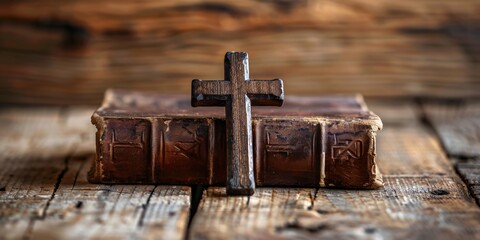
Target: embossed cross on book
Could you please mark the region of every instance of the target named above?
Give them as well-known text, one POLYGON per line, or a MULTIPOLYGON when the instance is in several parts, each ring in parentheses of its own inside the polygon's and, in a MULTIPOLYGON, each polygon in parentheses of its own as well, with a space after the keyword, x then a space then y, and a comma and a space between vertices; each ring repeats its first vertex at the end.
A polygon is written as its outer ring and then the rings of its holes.
POLYGON ((212 80, 204 81, 196 79, 192 81, 192 106, 225 106, 226 110, 227 167, 227 194, 232 195, 250 195, 254 193, 255 186, 253 160, 252 128, 251 117, 251 106, 282 106, 284 97, 283 83, 281 79, 267 80, 254 80, 249 78, 249 71, 248 54, 245 52, 227 52, 225 56, 225 80, 212 80))

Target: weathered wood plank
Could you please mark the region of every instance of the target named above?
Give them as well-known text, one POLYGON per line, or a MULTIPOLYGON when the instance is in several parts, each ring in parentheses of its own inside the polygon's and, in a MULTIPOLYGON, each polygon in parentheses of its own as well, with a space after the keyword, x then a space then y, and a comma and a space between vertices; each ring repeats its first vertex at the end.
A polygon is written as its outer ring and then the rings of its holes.
POLYGON ((478 204, 480 205, 480 159, 476 159, 478 160, 473 160, 466 162, 462 161, 458 161, 456 165, 456 168, 458 173, 462 178, 467 185, 470 191, 471 195, 473 195, 475 198, 478 204))
POLYGON ((380 170, 383 175, 455 175, 454 171, 434 134, 423 126, 416 123, 412 123, 407 125, 390 126, 386 125, 383 130, 378 133, 377 140, 377 160, 380 170))
POLYGON ((36 221, 30 234, 34 238, 67 239, 103 238, 116 239, 139 238, 150 238, 183 239, 188 224, 190 201, 190 187, 139 185, 96 185, 87 183, 87 173, 91 162, 84 159, 70 159, 68 163, 68 168, 57 191, 48 208, 43 219, 36 221), (55 227, 55 231, 50 230, 55 227))
POLYGON ((99 185, 89 184, 86 177, 90 164, 91 156, 94 151, 94 129, 90 123, 90 116, 93 110, 89 108, 74 109, 52 108, 32 109, 28 108, 20 109, 9 108, 0 110, 0 131, 2 135, 0 142, 0 221, 1 238, 11 239, 26 238, 40 239, 131 238, 153 238, 182 239, 185 235, 189 217, 190 199, 190 188, 173 186, 145 186, 99 185))
POLYGON ((312 229, 317 230, 312 234, 305 231, 305 235, 339 238, 343 238, 351 236, 363 238, 390 237, 397 239, 440 238, 465 239, 472 239, 480 237, 480 211, 465 190, 463 183, 456 177, 402 177, 394 176, 385 178, 385 188, 379 191, 350 191, 340 190, 318 191, 314 208, 319 215, 304 219, 300 217, 296 220, 302 230, 312 229), (305 226, 300 225, 306 222, 305 226))
POLYGON ((453 170, 433 133, 415 121, 387 121, 384 130, 379 133, 377 149, 378 163, 384 175, 385 188, 378 190, 368 191, 325 189, 282 189, 259 188, 251 198, 226 198, 221 189, 213 188, 206 190, 192 223, 190 236, 194 239, 215 238, 285 238, 289 237, 304 238, 333 238, 338 239, 365 238, 369 239, 382 238, 404 239, 409 238, 444 238, 459 239, 480 237, 480 210, 470 196, 463 183, 453 170))
POLYGON ((44 157, 42 158, 33 158, 26 160, 13 158, 1 161, 2 169, 0 176, 0 183, 3 190, 0 194, 0 202, 2 207, 0 209, 0 231, 5 238, 19 238, 26 236, 33 220, 38 218, 42 218, 54 192, 54 187, 57 182, 59 176, 64 170, 64 159, 61 157, 44 157))
POLYGON ((94 110, 92 107, 76 107, 75 109, 59 108, 4 108, 0 109, 0 129, 2 133, 0 140, 0 159, 19 158, 23 158, 27 161, 32 158, 39 158, 52 156, 61 158, 66 156, 73 148, 77 154, 85 154, 94 152, 94 134, 95 128, 90 122, 90 117, 94 110))
POLYGON ((279 237, 275 229, 289 221, 289 218, 295 215, 299 211, 306 211, 311 208, 315 193, 315 189, 271 188, 258 188, 253 196, 247 197, 227 196, 224 188, 210 188, 204 192, 203 198, 200 204, 193 221, 190 236, 193 239, 225 239, 229 238, 238 239, 252 238, 259 239, 269 239, 279 237))
POLYGON ((423 111, 426 119, 433 127, 442 141, 443 145, 450 156, 455 157, 463 158, 480 157, 480 100, 451 100, 449 101, 427 101, 422 104, 423 111))
POLYGON ((441 140, 447 154, 451 157, 452 163, 455 167, 458 173, 466 183, 471 193, 476 199, 478 204, 480 204, 480 145, 480 101, 477 99, 468 100, 454 99, 452 100, 438 100, 422 101, 422 108, 425 120, 431 125, 441 140))
POLYGON ((69 1, 60 7, 46 0, 1 2, 0 12, 0 80, 0 103, 61 104, 98 104, 106 88, 156 89, 163 92, 189 93, 189 80, 195 77, 209 79, 222 74, 222 68, 217 66, 215 56, 221 59, 224 52, 235 49, 249 51, 257 78, 267 78, 274 76, 285 78, 285 87, 290 94, 362 93, 369 96, 410 96, 423 95, 446 96, 479 96, 480 54, 478 22, 480 14, 478 1, 466 0, 452 2, 447 0, 421 1, 410 0, 399 3, 386 0, 310 1, 261 1, 249 0, 240 2, 200 1, 162 1, 158 3, 143 1, 69 1))
POLYGON ((454 239, 471 239, 480 237, 480 210, 472 200, 461 181, 456 177, 385 177, 385 189, 368 191, 321 189, 316 193, 313 189, 275 189, 259 188, 252 197, 226 197, 223 189, 211 188, 206 191, 194 219, 190 235, 192 239, 252 238, 256 239, 277 238, 316 238, 320 237, 340 239, 349 238, 390 238, 399 239, 448 237, 454 239))
POLYGON ((6 238, 18 238, 27 236, 35 219, 42 219, 55 191, 55 187, 59 182, 66 169, 65 161, 73 152, 76 147, 84 140, 81 136, 80 132, 70 131, 62 126, 62 112, 60 108, 51 109, 2 109, 0 113, 0 126, 2 135, 0 139, 0 163, 2 167, 0 171, 0 185, 3 190, 0 194, 0 201, 2 206, 0 210, 0 230, 6 238))
POLYGON ((47 19, 54 16, 75 26, 80 26, 90 31, 94 34, 105 33, 126 32, 142 35, 163 30, 170 32, 217 31, 245 30, 272 26, 284 26, 284 28, 301 27, 331 28, 346 27, 358 27, 362 29, 375 27, 394 28, 413 26, 438 27, 450 19, 452 15, 458 16, 458 20, 476 20, 478 2, 474 0, 460 0, 453 3, 447 0, 427 1, 420 1, 408 0, 400 2, 394 2, 382 0, 376 0, 365 2, 364 0, 326 1, 321 2, 309 0, 297 2, 279 2, 247 0, 240 2, 184 0, 168 0, 156 2, 146 1, 138 1, 134 3, 127 1, 104 0, 100 1, 70 1, 60 6, 48 1, 27 1, 2 2, 0 18, 16 21, 31 21, 47 19), (184 17, 183 13, 188 13, 191 18, 184 17), (283 17, 276 17, 280 13, 283 17), (430 18, 424 20, 425 15, 430 18))
POLYGON ((380 116, 385 126, 383 130, 378 133, 377 140, 377 160, 381 173, 385 175, 432 175, 453 174, 453 169, 450 162, 444 154, 442 149, 435 135, 429 129, 424 127, 421 122, 421 111, 412 100, 378 100, 372 99, 367 103, 370 109, 380 116))

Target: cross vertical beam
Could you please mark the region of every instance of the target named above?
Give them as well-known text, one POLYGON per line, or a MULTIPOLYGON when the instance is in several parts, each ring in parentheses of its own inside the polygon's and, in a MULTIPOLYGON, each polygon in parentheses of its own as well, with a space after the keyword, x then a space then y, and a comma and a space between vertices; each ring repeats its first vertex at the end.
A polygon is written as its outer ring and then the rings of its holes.
POLYGON ((268 106, 266 105, 281 106, 284 98, 283 83, 281 79, 267 80, 249 80, 249 73, 248 54, 245 52, 227 52, 225 56, 225 80, 220 80, 204 81, 196 79, 192 81, 192 106, 226 106, 227 150, 227 195, 253 195, 255 187, 253 160, 253 152, 251 114, 251 105, 257 105, 268 106))
POLYGON ((251 120, 251 102, 247 95, 247 91, 245 81, 249 79, 248 55, 246 53, 230 54, 227 53, 225 57, 225 79, 231 80, 231 94, 229 99, 226 104, 227 156, 227 194, 232 195, 253 195, 255 187, 253 163, 252 131, 251 120))

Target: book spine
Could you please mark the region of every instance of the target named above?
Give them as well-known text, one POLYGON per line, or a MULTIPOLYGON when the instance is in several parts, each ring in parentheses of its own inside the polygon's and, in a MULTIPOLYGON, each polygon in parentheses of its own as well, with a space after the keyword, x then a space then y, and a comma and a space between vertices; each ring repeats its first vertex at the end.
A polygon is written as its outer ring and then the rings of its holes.
MULTIPOLYGON (((226 185, 226 160, 225 121, 221 119, 207 118, 102 118, 94 114, 92 121, 97 127, 97 156, 89 175, 89 181, 97 183, 110 183, 172 184, 187 185, 193 184, 226 185)), ((338 121, 324 121, 316 119, 276 119, 254 118, 252 122, 253 128, 255 175, 257 186, 376 188, 381 186, 381 180, 375 161, 375 128, 366 124, 338 121)))

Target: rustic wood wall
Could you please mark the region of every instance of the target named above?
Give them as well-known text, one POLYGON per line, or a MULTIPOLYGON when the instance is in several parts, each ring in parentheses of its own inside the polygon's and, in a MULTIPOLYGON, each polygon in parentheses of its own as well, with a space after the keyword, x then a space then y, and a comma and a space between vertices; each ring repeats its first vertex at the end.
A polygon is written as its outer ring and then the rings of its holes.
POLYGON ((216 79, 223 77, 223 54, 229 50, 241 50, 250 52, 251 77, 269 79, 279 76, 285 80, 286 94, 362 93, 374 97, 397 96, 421 96, 460 97, 480 95, 480 1, 468 0, 405 0, 401 1, 379 0, 310 1, 306 0, 256 1, 161 1, 89 0, 77 1, 28 0, 24 1, 1 1, 0 6, 0 104, 98 104, 101 100, 104 90, 109 87, 179 93, 189 93, 191 78, 216 79))

